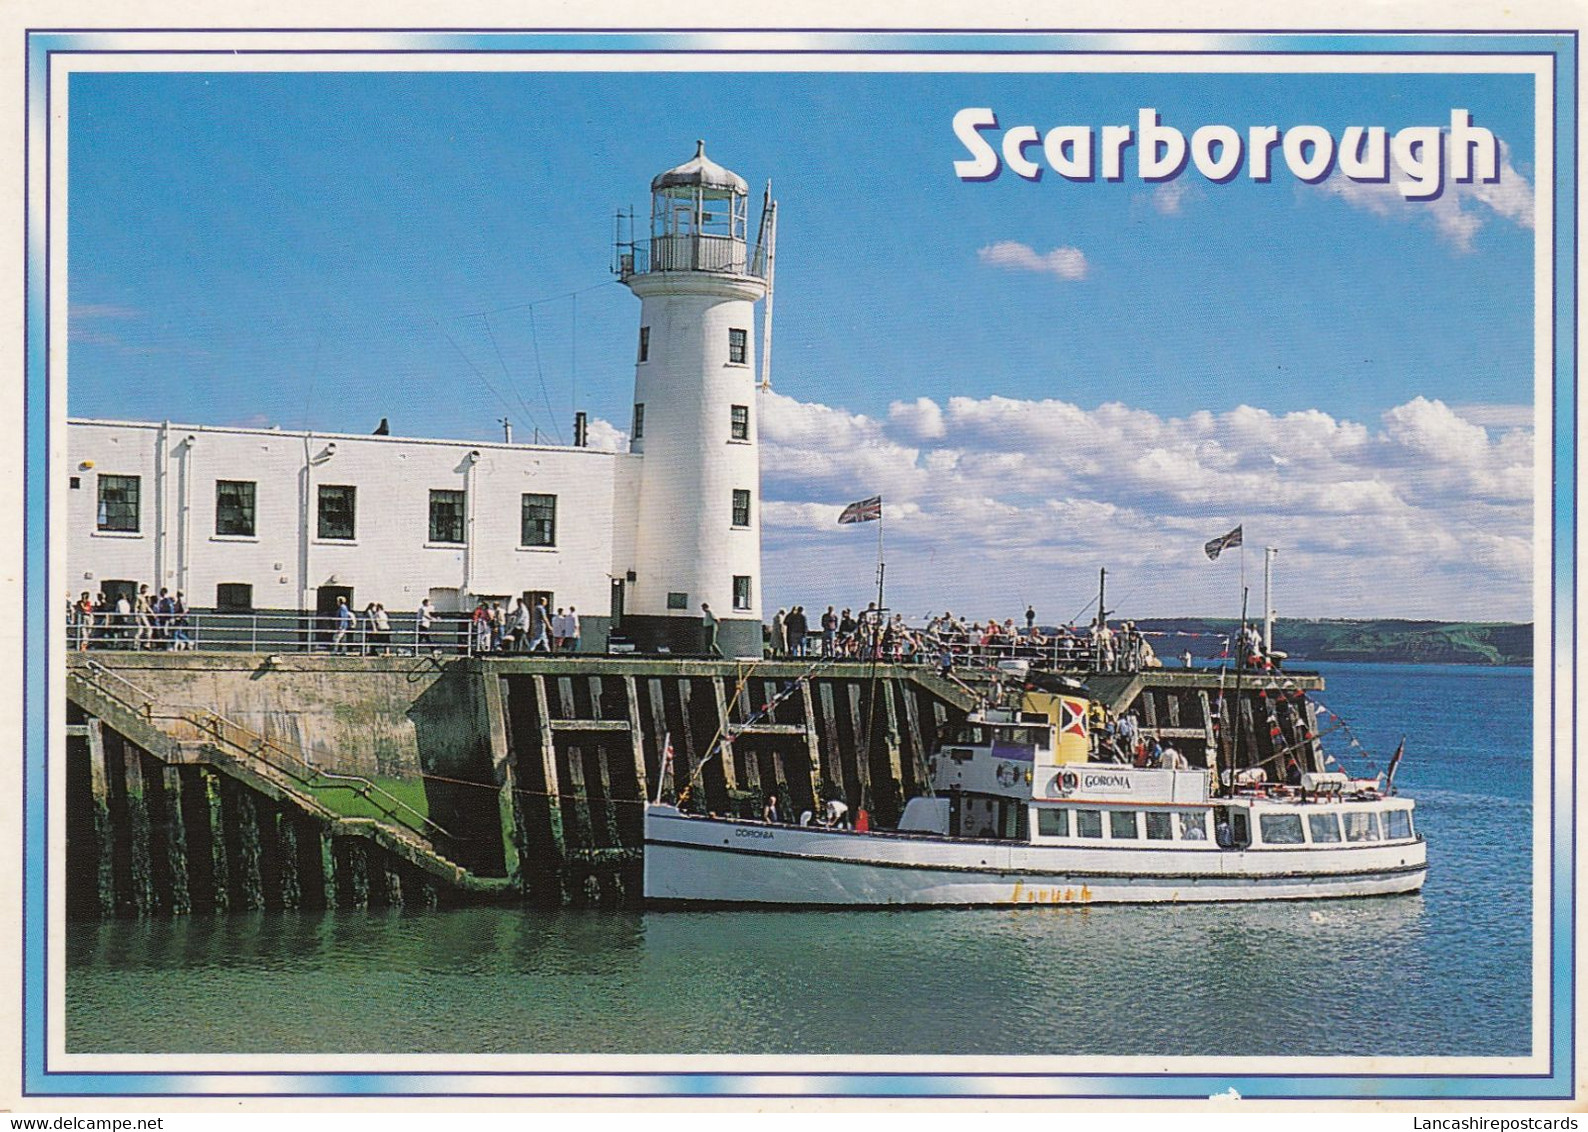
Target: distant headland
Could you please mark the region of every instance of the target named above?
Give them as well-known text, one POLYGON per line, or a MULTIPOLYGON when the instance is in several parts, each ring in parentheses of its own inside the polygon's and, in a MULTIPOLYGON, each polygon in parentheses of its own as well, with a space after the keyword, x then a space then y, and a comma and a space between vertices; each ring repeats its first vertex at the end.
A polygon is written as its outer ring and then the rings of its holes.
MULTIPOLYGON (((1319 620, 1279 618, 1274 622, 1274 647, 1288 654, 1292 664, 1301 661, 1336 661, 1530 666, 1533 662, 1533 627, 1532 623, 1423 621, 1395 619, 1329 619, 1319 620)), ((1223 651, 1223 640, 1239 628, 1236 618, 1182 618, 1137 619, 1137 628, 1149 634, 1165 634, 1149 638, 1167 665, 1188 649, 1198 658, 1216 657, 1223 651)))

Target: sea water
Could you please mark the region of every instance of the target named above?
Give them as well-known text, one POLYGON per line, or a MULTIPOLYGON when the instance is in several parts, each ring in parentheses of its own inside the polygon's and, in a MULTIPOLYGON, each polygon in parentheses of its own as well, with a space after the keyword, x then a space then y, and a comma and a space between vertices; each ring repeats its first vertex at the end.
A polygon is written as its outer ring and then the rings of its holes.
POLYGON ((1349 772, 1384 766, 1403 733, 1407 750, 1396 783, 1414 798, 1431 865, 1425 890, 1414 896, 1261 904, 874 911, 546 912, 491 907, 440 912, 336 912, 73 923, 67 930, 66 1042, 69 1052, 291 1052, 1252 1055, 1525 1055, 1531 1052, 1533 775, 1549 773, 1532 755, 1531 670, 1427 666, 1327 665, 1321 702, 1350 724, 1324 740, 1349 772))

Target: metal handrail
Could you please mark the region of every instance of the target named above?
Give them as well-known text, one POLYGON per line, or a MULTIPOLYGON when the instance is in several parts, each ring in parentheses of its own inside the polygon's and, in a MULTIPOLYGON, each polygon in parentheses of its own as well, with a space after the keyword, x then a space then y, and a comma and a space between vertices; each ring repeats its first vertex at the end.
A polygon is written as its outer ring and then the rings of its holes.
MULTIPOLYGON (((390 808, 376 805, 386 817, 400 821, 398 810, 410 813, 424 826, 450 840, 452 835, 438 824, 368 778, 330 771, 314 766, 299 747, 296 754, 277 741, 229 718, 209 707, 175 704, 162 704, 196 728, 213 736, 216 740, 239 750, 307 787, 322 786, 354 790, 361 796, 372 801, 371 795, 378 795, 391 802, 390 808), (285 760, 305 769, 303 773, 290 765, 284 766, 266 756, 266 750, 278 754, 285 760), (225 733, 227 729, 246 737, 250 742, 240 741, 225 733)), ((143 701, 135 705, 109 689, 100 687, 101 691, 148 719, 153 718, 153 707, 161 702, 157 696, 102 664, 91 660, 84 666, 96 678, 91 682, 99 688, 99 678, 108 677, 132 690, 143 701)))

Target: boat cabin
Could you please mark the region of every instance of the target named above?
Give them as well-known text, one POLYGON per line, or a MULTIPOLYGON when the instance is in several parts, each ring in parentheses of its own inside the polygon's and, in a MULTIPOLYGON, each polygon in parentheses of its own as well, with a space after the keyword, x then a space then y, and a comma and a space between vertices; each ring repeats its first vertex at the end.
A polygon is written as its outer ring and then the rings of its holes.
POLYGON ((1056 725, 1048 716, 1007 709, 981 711, 946 729, 928 767, 934 795, 908 801, 899 831, 1034 844, 1098 845, 1256 850, 1416 840, 1411 801, 1381 794, 1378 779, 1354 780, 1339 774, 1306 774, 1299 785, 1270 784, 1259 767, 1238 771, 1228 791, 1214 789, 1214 771, 1205 767, 1138 767, 1112 762, 1094 762, 1086 727, 1056 725))

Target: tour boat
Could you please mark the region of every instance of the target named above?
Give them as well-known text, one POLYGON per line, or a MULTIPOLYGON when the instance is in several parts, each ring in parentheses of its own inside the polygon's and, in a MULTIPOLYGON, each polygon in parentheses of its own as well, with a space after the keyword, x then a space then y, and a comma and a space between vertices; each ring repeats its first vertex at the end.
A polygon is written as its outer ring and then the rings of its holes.
POLYGON ((1081 904, 1305 899, 1415 893, 1427 878, 1426 846, 1415 825, 1413 801, 1394 792, 1393 773, 1363 780, 1332 772, 1294 774, 1291 784, 1269 783, 1261 769, 1149 767, 1099 761, 1082 699, 1058 697, 1051 713, 987 708, 948 730, 928 765, 932 794, 908 800, 896 830, 778 823, 687 813, 672 805, 650 804, 645 815, 644 893, 648 902, 836 906, 1081 904))

